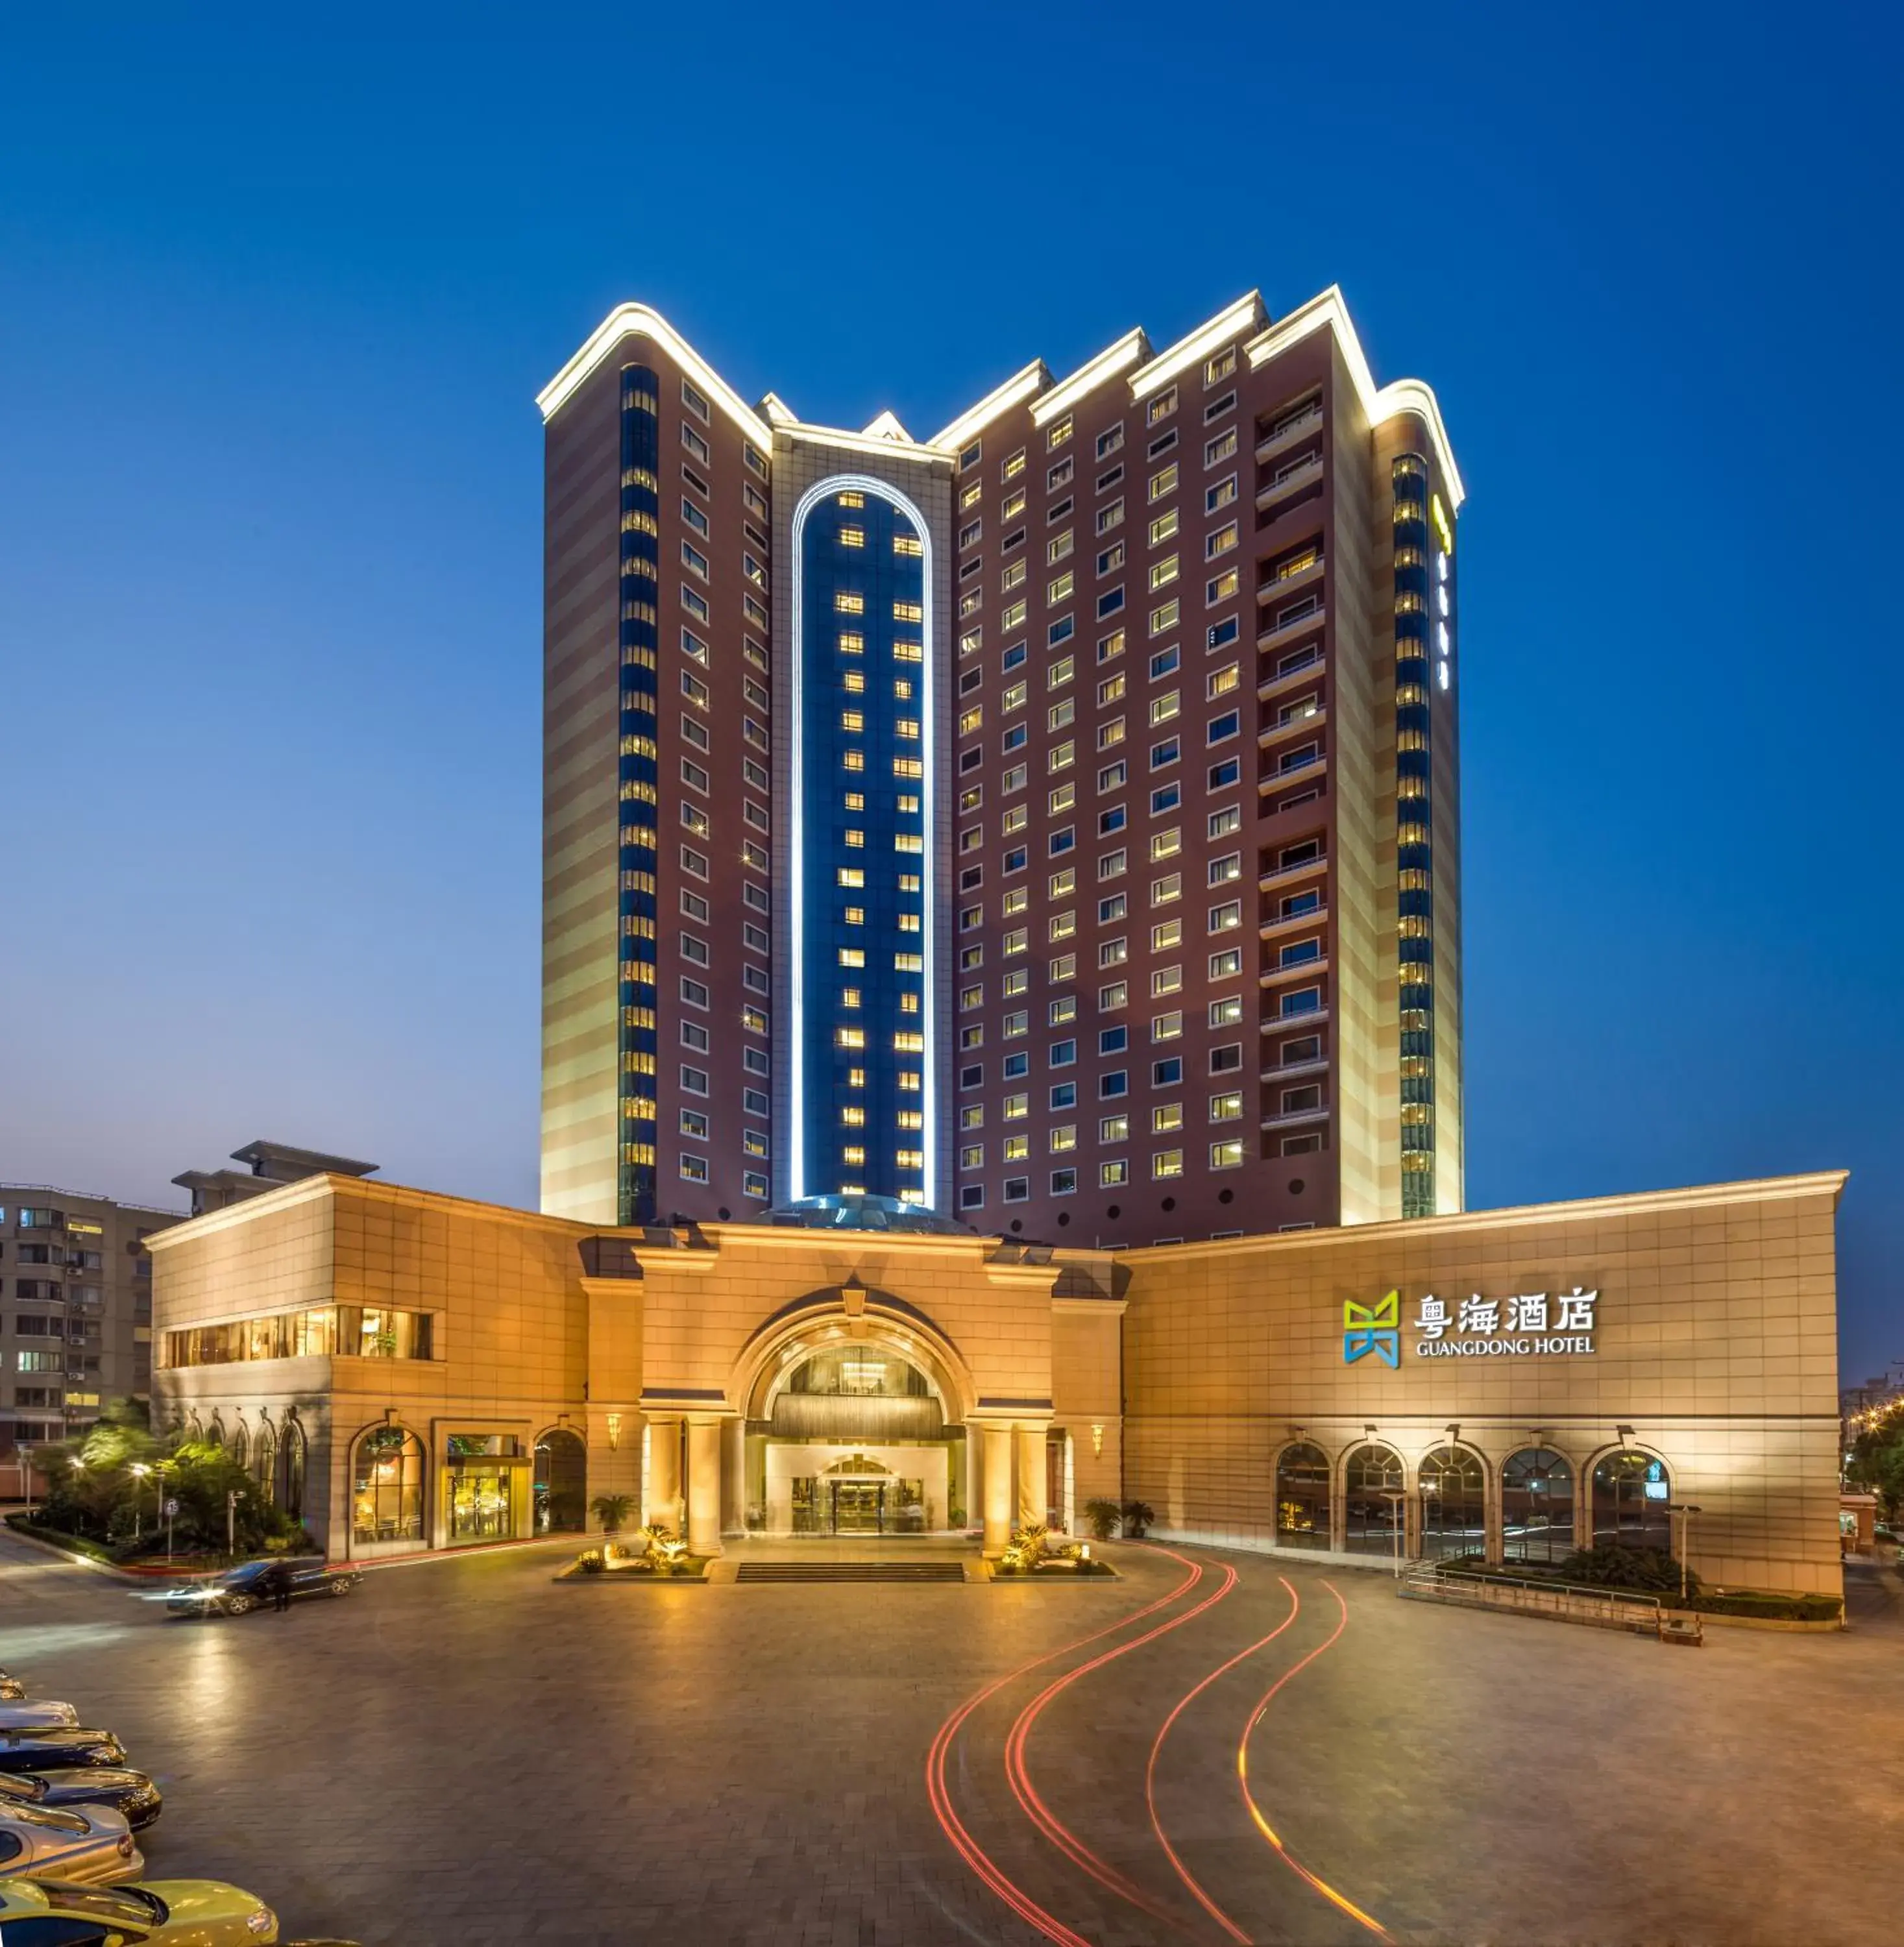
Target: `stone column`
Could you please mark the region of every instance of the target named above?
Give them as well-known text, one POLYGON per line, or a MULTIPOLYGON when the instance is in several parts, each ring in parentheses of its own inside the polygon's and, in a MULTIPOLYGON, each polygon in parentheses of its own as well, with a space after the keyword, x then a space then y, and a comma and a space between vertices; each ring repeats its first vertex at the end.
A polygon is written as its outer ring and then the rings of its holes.
POLYGON ((649 1450, 644 1522, 664 1524, 673 1532, 680 1519, 680 1459, 681 1422, 677 1419, 650 1418, 648 1422, 649 1450))
POLYGON ((1044 1426, 1021 1424, 1013 1429, 1017 1471, 1017 1525, 1043 1525, 1047 1520, 1047 1486, 1046 1437, 1044 1426))
POLYGON ((748 1492, 745 1465, 745 1421, 737 1416, 723 1422, 723 1459, 722 1530, 724 1534, 737 1535, 745 1534, 748 1492))
POLYGON ((986 1423, 980 1429, 982 1441, 983 1555, 993 1560, 1002 1555, 1009 1543, 1013 1506, 1011 1488, 1011 1429, 1008 1425, 986 1423))
POLYGON ((691 1553, 710 1557, 721 1554, 722 1422, 717 1419, 690 1419, 688 1429, 687 1540, 691 1553))

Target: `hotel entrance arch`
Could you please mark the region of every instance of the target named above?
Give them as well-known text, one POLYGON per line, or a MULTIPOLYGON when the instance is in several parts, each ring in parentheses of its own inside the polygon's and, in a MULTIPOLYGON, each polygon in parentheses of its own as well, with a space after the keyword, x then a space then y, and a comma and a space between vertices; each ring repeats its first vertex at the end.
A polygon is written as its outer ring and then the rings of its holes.
POLYGON ((812 1293, 785 1308, 760 1329, 737 1372, 731 1394, 744 1413, 741 1472, 743 1524, 760 1534, 920 1534, 964 1528, 974 1502, 965 1423, 974 1400, 962 1358, 925 1314, 893 1293, 865 1289, 850 1280, 843 1286, 812 1293))
POLYGON ((1672 1552, 1670 1472, 1658 1456, 1635 1449, 1605 1454, 1593 1467, 1590 1479, 1593 1543, 1616 1543, 1629 1547, 1654 1549, 1668 1554, 1672 1552))

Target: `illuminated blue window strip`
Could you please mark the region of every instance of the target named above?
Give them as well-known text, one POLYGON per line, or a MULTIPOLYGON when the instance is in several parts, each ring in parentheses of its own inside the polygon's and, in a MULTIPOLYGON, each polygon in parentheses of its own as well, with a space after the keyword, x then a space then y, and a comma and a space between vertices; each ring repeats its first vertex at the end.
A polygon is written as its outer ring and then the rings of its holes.
POLYGON ((916 665, 921 730, 923 851, 919 856, 921 894, 922 1014, 918 1017, 924 1045, 921 1057, 924 1199, 930 1204, 936 1197, 937 1151, 936 955, 936 703, 933 537, 921 509, 897 489, 869 475, 840 473, 818 483, 801 497, 791 519, 791 713, 788 857, 791 1039, 789 1065, 789 1199, 810 1194, 806 1144, 805 995, 806 917, 809 905, 804 865, 804 528, 815 506, 841 492, 856 491, 885 500, 910 522, 921 545, 922 662, 916 665))

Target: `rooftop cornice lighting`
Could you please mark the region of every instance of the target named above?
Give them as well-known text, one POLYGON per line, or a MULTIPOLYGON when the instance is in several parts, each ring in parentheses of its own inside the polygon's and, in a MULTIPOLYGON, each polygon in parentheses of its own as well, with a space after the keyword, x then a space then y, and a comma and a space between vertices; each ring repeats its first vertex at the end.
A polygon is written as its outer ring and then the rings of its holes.
POLYGON ((606 360, 626 337, 645 335, 661 346, 682 370, 765 453, 771 445, 771 435, 767 423, 747 407, 730 387, 663 317, 646 305, 631 302, 616 307, 541 392, 536 400, 546 423, 593 371, 606 360))
POLYGON ((1042 359, 1035 359, 937 435, 929 444, 956 454, 976 434, 1002 413, 1042 392, 1049 382, 1050 374, 1042 359))
POLYGON ((1133 401, 1143 399, 1231 339, 1243 333, 1260 330, 1268 317, 1259 292, 1253 290, 1144 364, 1131 377, 1133 401))
POLYGON ((1365 413, 1373 426, 1404 412, 1419 414, 1427 425, 1438 465, 1455 509, 1460 509, 1466 491, 1435 395, 1425 382, 1403 379, 1378 390, 1339 286, 1333 286, 1265 330, 1246 347, 1252 368, 1265 364, 1318 330, 1333 330, 1365 413))
POLYGON ((1099 353, 1035 401, 1030 410, 1033 423, 1041 428, 1100 384, 1150 356, 1149 342, 1142 327, 1136 327, 1099 353))
POLYGON ((908 444, 916 444, 903 425, 890 409, 884 409, 861 431, 863 437, 908 444))
POLYGON ((757 410, 762 417, 776 425, 791 425, 798 423, 797 416, 775 392, 769 391, 760 402, 757 410))
POLYGON ((949 456, 937 447, 848 430, 797 422, 779 423, 776 430, 790 439, 855 452, 916 460, 940 466, 946 464, 949 456))

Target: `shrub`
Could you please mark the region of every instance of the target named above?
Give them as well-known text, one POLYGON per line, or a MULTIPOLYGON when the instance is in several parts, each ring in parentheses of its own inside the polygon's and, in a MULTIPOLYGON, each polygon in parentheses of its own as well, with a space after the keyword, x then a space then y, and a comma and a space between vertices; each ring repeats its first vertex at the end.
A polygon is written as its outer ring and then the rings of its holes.
MULTIPOLYGON (((1574 1550, 1561 1565, 1561 1578, 1565 1581, 1595 1587, 1677 1596, 1682 1586, 1682 1565, 1667 1552, 1652 1548, 1636 1548, 1616 1543, 1599 1543, 1590 1548, 1574 1550)), ((1689 1593, 1698 1593, 1701 1578, 1689 1570, 1685 1572, 1685 1586, 1689 1593)))
POLYGON ((1094 1539, 1102 1540, 1110 1540, 1116 1531, 1122 1515, 1122 1508, 1117 1501, 1098 1497, 1084 1502, 1082 1512, 1094 1539))
POLYGON ((1125 1533, 1132 1538, 1143 1538, 1149 1524, 1156 1519, 1154 1510, 1150 1505, 1138 1499, 1122 1502, 1121 1512, 1125 1533))

